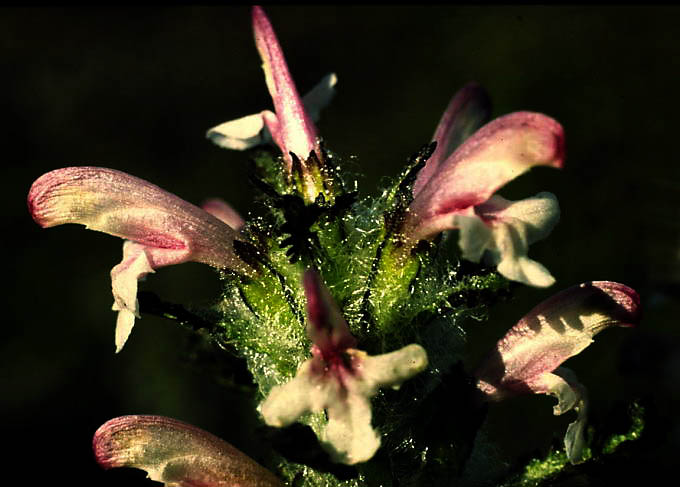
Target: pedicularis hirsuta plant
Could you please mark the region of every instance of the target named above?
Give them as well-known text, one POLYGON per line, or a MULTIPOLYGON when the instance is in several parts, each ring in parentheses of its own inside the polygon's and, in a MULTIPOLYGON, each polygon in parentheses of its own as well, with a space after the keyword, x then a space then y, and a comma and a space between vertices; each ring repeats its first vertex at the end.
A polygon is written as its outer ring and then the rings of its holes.
POLYGON ((453 96, 430 141, 411 157, 403 172, 377 196, 360 196, 340 157, 323 144, 313 124, 332 97, 337 76, 328 74, 309 94, 300 98, 272 27, 262 8, 252 10, 255 39, 274 107, 209 129, 208 138, 225 149, 253 149, 254 183, 269 213, 246 222, 222 200, 209 200, 201 209, 146 181, 115 170, 98 167, 71 167, 54 170, 35 180, 27 199, 33 219, 44 228, 72 222, 125 239, 122 261, 111 270, 116 325, 115 350, 121 350, 146 306, 137 299, 138 281, 161 267, 191 261, 208 264, 218 271, 225 287, 221 299, 211 309, 189 313, 184 321, 244 362, 255 384, 260 420, 272 428, 288 428, 298 422, 316 437, 314 445, 291 442, 286 448, 272 448, 266 468, 217 437, 180 421, 158 416, 125 416, 110 420, 96 432, 93 443, 96 459, 103 467, 136 466, 167 486, 372 485, 456 485, 484 478, 471 464, 484 462, 484 443, 494 439, 478 435, 488 403, 523 393, 551 394, 558 399, 553 413, 574 415, 564 434, 563 448, 544 461, 538 459, 510 483, 539 482, 569 463, 576 464, 594 458, 587 436, 587 390, 562 363, 588 346, 598 332, 612 325, 631 326, 638 322, 639 296, 625 285, 608 281, 588 282, 563 290, 530 311, 506 333, 476 370, 467 371, 460 364, 466 341, 466 317, 481 314, 513 281, 538 288, 555 284, 547 268, 528 257, 528 245, 547 236, 560 219, 556 196, 545 192, 514 202, 495 194, 505 184, 536 165, 562 168, 565 153, 563 129, 557 121, 540 113, 517 112, 489 121, 489 101, 482 87, 472 83, 453 96))

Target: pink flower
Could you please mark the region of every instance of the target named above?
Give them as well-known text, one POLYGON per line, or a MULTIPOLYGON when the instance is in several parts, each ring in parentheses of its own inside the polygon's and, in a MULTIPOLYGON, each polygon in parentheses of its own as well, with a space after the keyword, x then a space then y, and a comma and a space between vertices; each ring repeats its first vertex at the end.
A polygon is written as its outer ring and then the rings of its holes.
POLYGON ((564 134, 560 124, 548 116, 531 112, 517 112, 499 118, 483 126, 488 116, 488 100, 482 88, 475 84, 469 84, 457 93, 451 101, 434 134, 437 148, 418 175, 413 190, 413 199, 404 227, 405 236, 413 241, 432 238, 444 230, 460 229, 459 243, 464 258, 477 262, 486 253, 502 275, 509 279, 540 287, 551 285, 555 280, 543 266, 527 257, 528 244, 547 236, 559 219, 559 207, 555 197, 549 193, 540 193, 534 197, 516 202, 506 200, 494 193, 505 184, 536 165, 542 165, 561 168, 564 160, 564 134))
POLYGON ((45 174, 34 182, 28 194, 28 206, 33 219, 44 228, 69 223, 80 223, 90 229, 127 239, 123 247, 123 260, 111 270, 114 301, 113 309, 118 311, 115 342, 117 351, 121 350, 139 314, 137 299, 137 281, 160 267, 191 261, 203 263, 218 268, 228 268, 244 274, 252 274, 253 270, 234 254, 233 242, 240 237, 238 232, 218 218, 146 181, 116 170, 96 167, 69 167, 55 170, 45 174))
POLYGON ((560 366, 565 360, 580 353, 592 342, 595 335, 606 328, 615 325, 629 327, 638 323, 640 318, 639 297, 633 289, 615 282, 600 281, 580 284, 567 289, 551 297, 534 308, 509 330, 474 374, 477 379, 477 386, 489 400, 496 401, 527 392, 549 394, 558 398, 558 403, 554 408, 554 414, 560 415, 574 408, 578 414, 577 420, 569 425, 564 440, 568 458, 574 463, 581 458, 584 441, 583 434, 586 420, 587 404, 586 391, 570 370, 560 366))
POLYGON ((266 424, 277 427, 289 425, 305 413, 327 411, 328 422, 320 436, 322 444, 338 462, 353 464, 369 460, 380 445, 380 438, 371 425, 371 409, 370 400, 377 392, 379 387, 391 386, 396 389, 406 380, 427 368, 427 354, 420 345, 412 344, 390 353, 371 357, 356 348, 356 340, 352 335, 346 322, 315 271, 306 271, 303 281, 307 301, 308 333, 312 342, 312 357, 301 364, 295 377, 283 385, 274 387, 259 407, 266 424))
POLYGON ((145 470, 152 481, 163 482, 166 486, 219 487, 235 486, 246 487, 279 487, 284 485, 274 474, 228 443, 198 428, 174 419, 158 416, 133 415, 119 417, 108 421, 97 430, 93 439, 93 448, 96 460, 103 468, 130 467, 145 470))
POLYGON ((209 130, 207 136, 217 144, 228 149, 244 150, 273 139, 282 152, 287 174, 292 175, 296 159, 301 164, 303 194, 308 201, 314 201, 319 189, 314 179, 311 166, 317 163, 309 158, 313 156, 323 164, 323 155, 320 147, 316 128, 313 121, 318 119, 322 108, 329 103, 334 94, 334 86, 337 81, 335 74, 329 74, 309 93, 301 99, 291 76, 280 45, 269 19, 260 7, 254 6, 252 12, 252 16, 256 45, 262 61, 267 86, 273 101, 275 112, 268 110, 223 123, 209 130))

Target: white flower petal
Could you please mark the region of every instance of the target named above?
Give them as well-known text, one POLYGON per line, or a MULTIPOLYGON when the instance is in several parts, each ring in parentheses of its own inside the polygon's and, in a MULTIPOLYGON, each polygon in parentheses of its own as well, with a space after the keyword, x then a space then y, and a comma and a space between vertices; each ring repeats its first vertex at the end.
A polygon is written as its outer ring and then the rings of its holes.
POLYGON ((276 386, 271 390, 268 396, 260 405, 259 410, 268 426, 283 427, 291 424, 304 414, 311 412, 319 412, 325 409, 329 401, 329 397, 335 397, 337 393, 330 390, 336 385, 324 379, 315 372, 315 363, 319 359, 314 358, 304 361, 294 378, 282 385, 276 386))
POLYGON ((527 257, 529 245, 526 234, 526 224, 520 220, 508 220, 510 221, 496 223, 493 228, 494 245, 490 250, 490 260, 497 265, 498 272, 508 279, 537 287, 547 287, 553 284, 555 280, 547 269, 539 263, 527 257))
POLYGON ((530 244, 547 237, 559 220, 560 211, 557 199, 552 193, 542 192, 532 197, 517 201, 510 201, 498 195, 494 195, 485 203, 475 208, 476 213, 486 219, 505 221, 518 220, 522 222, 522 231, 528 244, 530 244))
MULTIPOLYGON (((115 346, 116 348, 115 353, 119 353, 125 344, 134 326, 135 320, 139 315, 127 309, 119 309, 118 312, 115 331, 115 346)), ((115 303, 113 309, 116 310, 115 303)))
POLYGON ((337 77, 335 73, 329 73, 302 98, 303 105, 309 116, 316 123, 320 118, 321 112, 325 107, 329 105, 332 99, 335 95, 335 86, 337 83, 337 77))
POLYGON ((116 353, 121 351, 134 325, 135 317, 140 318, 137 299, 138 281, 147 274, 154 272, 146 253, 146 246, 129 240, 124 242, 123 249, 123 260, 111 270, 112 291, 114 298, 113 310, 119 312, 116 326, 115 337, 116 353))
POLYGON ((514 202, 495 195, 485 203, 474 208, 476 215, 453 215, 453 226, 460 229, 459 244, 464 259, 478 262, 486 249, 489 260, 496 265, 499 273, 508 279, 537 287, 546 287, 554 284, 554 279, 548 270, 541 264, 527 257, 529 244, 546 237, 559 220, 559 206, 554 195, 545 191, 533 197, 514 202))
POLYGON ((478 216, 460 215, 453 216, 453 225, 459 229, 459 245, 464 259, 474 262, 479 262, 483 255, 486 249, 494 247, 493 233, 490 227, 483 222, 478 216))
MULTIPOLYGON (((329 420, 321 439, 323 445, 331 455, 334 461, 350 465, 367 461, 375 454, 380 445, 380 438, 371 425, 372 414, 370 400, 370 396, 350 392, 346 399, 338 398, 328 406, 328 416, 329 420)), ((348 384, 349 389, 356 384, 348 384)))
POLYGON ((397 388, 405 381, 425 369, 428 363, 426 351, 419 345, 411 344, 399 350, 387 354, 370 357, 360 350, 347 349, 346 353, 352 364, 351 368, 327 367, 319 355, 304 362, 293 379, 283 385, 274 387, 267 398, 260 404, 260 411, 266 423, 270 426, 281 427, 292 423, 305 413, 327 411, 328 422, 320 437, 323 446, 332 456, 335 461, 347 464, 353 464, 369 460, 380 445, 379 435, 371 426, 371 410, 370 401, 380 387, 388 386, 397 388))
POLYGON ((397 389, 405 381, 426 369, 428 362, 427 353, 421 345, 411 344, 393 352, 374 356, 365 356, 361 363, 358 381, 362 383, 365 389, 364 395, 373 389, 373 396, 377 388, 388 386, 397 389))
POLYGON ((217 145, 223 148, 237 150, 246 150, 271 140, 271 137, 268 132, 264 130, 264 121, 260 112, 223 123, 212 128, 207 131, 206 136, 217 145))
POLYGON ((345 377, 345 382, 348 392, 346 397, 336 397, 327 407, 329 421, 322 437, 322 442, 337 462, 351 465, 369 460, 380 446, 380 438, 371 425, 371 411, 370 400, 377 392, 380 387, 391 387, 398 389, 403 382, 424 370, 428 363, 426 351, 419 345, 411 344, 393 352, 372 357, 359 350, 347 350, 353 357, 359 359, 356 376, 345 377))
POLYGON ((564 439, 566 453, 571 463, 577 463, 581 460, 585 443, 584 435, 587 417, 587 392, 584 386, 578 382, 574 373, 567 368, 561 367, 552 372, 544 374, 527 383, 528 387, 534 392, 552 395, 558 399, 558 404, 554 406, 554 415, 561 415, 573 409, 577 412, 577 419, 568 426, 564 439))
MULTIPOLYGON (((277 119, 275 114, 270 111, 265 111, 249 115, 217 125, 207 131, 206 137, 220 147, 235 150, 245 150, 271 142, 273 138, 269 127, 265 123, 265 119, 269 122, 277 119)), ((323 78, 316 86, 302 98, 303 105, 311 120, 315 122, 319 120, 321 112, 330 102, 335 94, 335 86, 337 82, 337 77, 333 72, 323 78)), ((284 144, 280 137, 275 142, 279 145, 284 144)))

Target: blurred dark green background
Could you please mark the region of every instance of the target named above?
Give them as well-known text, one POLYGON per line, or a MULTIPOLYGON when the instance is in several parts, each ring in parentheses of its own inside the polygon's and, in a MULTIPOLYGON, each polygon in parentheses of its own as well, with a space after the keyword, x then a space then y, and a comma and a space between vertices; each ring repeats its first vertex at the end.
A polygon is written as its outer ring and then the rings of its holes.
MULTIPOLYGON (((123 414, 144 413, 170 415, 208 429, 257 457, 258 444, 248 432, 256 420, 252 409, 180 358, 187 335, 170 322, 144 315, 122 353, 114 356, 109 270, 120 260, 122 241, 72 225, 41 231, 26 212, 25 197, 32 181, 46 171, 69 165, 101 165, 133 173, 197 204, 208 196, 223 196, 245 215, 251 207, 252 191, 246 181, 247 155, 218 149, 203 137, 208 127, 270 106, 246 7, 82 8, 7 8, 0 10, 3 125, 3 202, 6 281, 1 347, 3 437, 11 452, 5 462, 32 484, 76 480, 94 485, 143 485, 143 475, 100 471, 89 452, 92 432, 107 419, 123 414)), ((518 110, 542 111, 561 121, 567 133, 567 163, 563 172, 539 168, 510 184, 501 194, 518 199, 547 189, 559 196, 563 220, 548 239, 532 247, 531 255, 551 269, 558 282, 551 290, 520 288, 513 299, 493 309, 490 323, 470 323, 470 367, 474 366, 506 329, 548 294, 586 280, 619 280, 639 290, 647 313, 638 332, 618 329, 604 332, 586 352, 568 363, 591 392, 595 420, 620 399, 648 395, 669 430, 662 439, 669 452, 680 447, 680 424, 673 413, 680 402, 679 290, 680 282, 680 172, 678 165, 680 94, 680 8, 494 7, 268 7, 300 91, 305 92, 331 70, 339 76, 337 97, 324 114, 319 128, 330 148, 346 158, 346 166, 365 175, 359 182, 364 193, 375 192, 382 179, 396 174, 410 155, 429 139, 453 92, 472 79, 484 84, 493 98, 495 116, 518 110)), ((490 411, 510 457, 534 454, 562 433, 568 419, 551 417, 552 398, 526 397, 498 405, 490 411)), ((172 302, 208 304, 219 294, 219 282, 209 267, 188 264, 159 270, 141 286, 172 302)), ((663 463, 673 457, 670 453, 645 461, 663 463)))

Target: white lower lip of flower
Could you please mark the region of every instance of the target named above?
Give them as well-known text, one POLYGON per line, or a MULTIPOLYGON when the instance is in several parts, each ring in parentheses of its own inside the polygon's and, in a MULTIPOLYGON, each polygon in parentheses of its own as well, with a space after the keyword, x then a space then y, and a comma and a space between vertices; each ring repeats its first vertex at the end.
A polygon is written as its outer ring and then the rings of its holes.
POLYGON ((123 248, 123 260, 111 270, 112 291, 114 298, 113 310, 118 312, 115 334, 116 353, 121 351, 133 328, 135 319, 140 317, 137 297, 138 281, 148 274, 154 272, 146 254, 145 246, 131 241, 125 241, 123 248))
POLYGON ((285 384, 273 388, 268 396, 261 404, 259 409, 266 423, 271 426, 280 427, 289 425, 306 413, 327 410, 328 422, 320 437, 323 446, 338 463, 352 464, 368 461, 380 445, 380 438, 371 425, 371 409, 370 400, 377 392, 380 387, 398 388, 402 383, 425 369, 428 363, 426 351, 419 345, 411 344, 397 351, 372 357, 360 350, 348 349, 344 352, 352 357, 352 369, 345 372, 331 370, 326 373, 322 357, 316 356, 307 360, 301 365, 295 377, 285 384))

